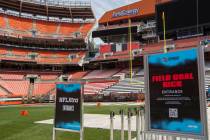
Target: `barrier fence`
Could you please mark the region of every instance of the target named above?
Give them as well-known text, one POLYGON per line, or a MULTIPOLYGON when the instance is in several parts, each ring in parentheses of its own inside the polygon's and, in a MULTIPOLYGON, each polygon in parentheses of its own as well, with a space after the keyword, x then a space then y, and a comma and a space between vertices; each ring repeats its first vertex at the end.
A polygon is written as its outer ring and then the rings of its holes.
MULTIPOLYGON (((204 140, 202 139, 196 139, 186 136, 180 136, 178 137, 174 135, 170 135, 162 133, 152 132, 146 131, 145 122, 145 111, 143 107, 139 107, 141 108, 129 109, 128 108, 128 112, 123 111, 125 110, 121 110, 119 111, 121 122, 120 120, 121 124, 120 129, 121 127, 120 134, 120 140, 125 140, 125 133, 127 133, 127 139, 130 140, 204 140), (132 121, 134 121, 134 119, 136 123, 135 130, 132 129, 132 121), (127 122, 127 129, 126 131, 125 125, 127 122), (136 133, 131 133, 134 131, 136 133)), ((114 121, 116 116, 115 114, 119 112, 110 112, 110 140, 115 140, 114 135, 115 130, 114 121)))

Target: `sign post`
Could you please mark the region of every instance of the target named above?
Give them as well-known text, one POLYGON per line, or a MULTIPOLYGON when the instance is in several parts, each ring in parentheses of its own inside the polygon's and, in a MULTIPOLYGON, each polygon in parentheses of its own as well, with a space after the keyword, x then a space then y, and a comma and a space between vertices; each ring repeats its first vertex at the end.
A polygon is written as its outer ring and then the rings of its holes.
POLYGON ((55 116, 53 132, 53 140, 56 140, 56 130, 62 131, 66 131, 80 133, 80 140, 83 140, 83 96, 83 88, 81 84, 79 83, 60 83, 56 85, 56 92, 57 90, 56 97, 56 101, 55 116))
POLYGON ((166 134, 170 136, 180 137, 183 136, 196 139, 208 140, 207 122, 206 107, 205 92, 204 79, 204 54, 203 49, 202 47, 196 48, 174 52, 145 56, 145 72, 146 76, 145 80, 146 86, 146 102, 147 128, 146 130, 150 132, 166 134))

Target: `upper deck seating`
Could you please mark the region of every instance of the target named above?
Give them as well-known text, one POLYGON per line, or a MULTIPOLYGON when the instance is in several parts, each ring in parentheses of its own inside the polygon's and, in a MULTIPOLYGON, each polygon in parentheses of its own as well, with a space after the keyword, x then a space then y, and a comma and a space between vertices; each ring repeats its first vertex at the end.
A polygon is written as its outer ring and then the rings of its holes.
POLYGON ((81 24, 77 23, 61 23, 60 25, 60 29, 59 33, 62 35, 67 36, 71 36, 74 32, 78 31, 81 26, 81 24))
POLYGON ((9 49, 3 48, 0 47, 0 55, 2 55, 7 54, 8 50, 9 49))
POLYGON ((81 27, 80 31, 84 36, 86 36, 89 31, 90 31, 93 26, 94 25, 90 23, 87 23, 83 24, 82 29, 81 27))
POLYGON ((8 18, 10 28, 14 30, 24 31, 28 31, 32 30, 33 24, 31 19, 28 19, 11 16, 6 17, 8 18))
POLYGON ((23 37, 35 37, 33 36, 40 38, 52 38, 57 39, 72 38, 76 37, 74 35, 75 32, 81 32, 83 36, 84 35, 86 36, 88 32, 89 32, 93 25, 92 23, 84 23, 84 25, 81 23, 64 23, 60 22, 46 21, 31 19, 20 17, 13 16, 9 15, 0 14, 0 26, 1 32, 2 34, 6 34, 9 36, 18 37, 16 38, 23 37))
POLYGON ((39 33, 40 31, 40 34, 55 34, 58 27, 58 24, 57 23, 42 21, 37 21, 36 24, 36 28, 39 33))
POLYGON ((0 28, 4 29, 5 27, 6 29, 6 22, 4 17, 5 16, 0 14, 0 28))

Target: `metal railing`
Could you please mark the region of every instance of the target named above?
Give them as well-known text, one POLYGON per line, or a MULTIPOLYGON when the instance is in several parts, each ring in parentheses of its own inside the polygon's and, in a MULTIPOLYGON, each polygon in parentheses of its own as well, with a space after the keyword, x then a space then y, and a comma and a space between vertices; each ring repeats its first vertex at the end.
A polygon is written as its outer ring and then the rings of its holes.
POLYGON ((24 2, 32 3, 42 5, 46 5, 60 7, 90 7, 91 5, 91 4, 90 0, 83 1, 71 0, 21 0, 24 2))
MULTIPOLYGON (((120 140, 125 140, 125 133, 127 130, 127 140, 203 140, 201 139, 195 139, 189 136, 190 137, 184 136, 175 136, 162 133, 152 132, 146 131, 145 128, 145 111, 143 107, 139 107, 137 108, 133 109, 135 110, 128 109, 128 112, 123 111, 125 110, 120 110, 119 112, 121 121, 120 128, 121 126, 120 135, 120 140), (134 137, 132 132, 136 132, 134 137), (136 123, 131 123, 135 120, 136 123), (127 122, 127 128, 125 126, 127 122), (133 126, 131 125, 135 124, 137 125, 133 126), (128 122, 124 121, 127 120, 127 121, 128 122), (135 128, 135 129, 133 128, 134 126, 135 128), (127 114, 127 118, 126 116, 127 114)), ((114 128, 115 130, 114 122, 116 115, 115 117, 115 112, 111 112, 110 115, 110 140, 114 140, 114 128)))

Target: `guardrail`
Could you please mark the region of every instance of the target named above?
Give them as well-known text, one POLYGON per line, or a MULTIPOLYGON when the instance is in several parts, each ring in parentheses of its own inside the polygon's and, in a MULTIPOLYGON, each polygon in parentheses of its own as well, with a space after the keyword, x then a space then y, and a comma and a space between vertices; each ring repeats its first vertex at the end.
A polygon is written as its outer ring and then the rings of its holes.
POLYGON ((70 7, 68 6, 76 7, 80 6, 81 7, 86 7, 91 6, 91 4, 90 0, 83 1, 79 1, 73 0, 75 1, 69 0, 21 0, 24 2, 32 3, 42 5, 46 5, 60 7, 70 7))
MULTIPOLYGON (((190 137, 184 136, 179 136, 179 137, 162 133, 152 132, 146 131, 145 128, 145 112, 144 107, 138 107, 133 109, 128 109, 128 112, 123 111, 125 110, 121 110, 119 111, 121 122, 120 126, 121 128, 120 133, 121 131, 121 139, 119 140, 125 140, 125 136, 124 133, 127 132, 127 136, 128 136, 127 140, 203 140, 201 139, 195 139, 190 137), (133 126, 131 126, 135 123, 131 123, 135 120, 136 124, 135 129, 131 127, 135 127, 133 126), (131 134, 134 134, 135 133, 131 133, 136 131, 135 136, 131 134), (127 122, 127 127, 125 127, 125 125, 127 122), (126 130, 128 131, 125 131, 126 130)), ((114 138, 114 132, 117 132, 113 130, 115 129, 114 123, 116 115, 115 114, 119 112, 110 112, 110 140, 113 140, 114 138)))

